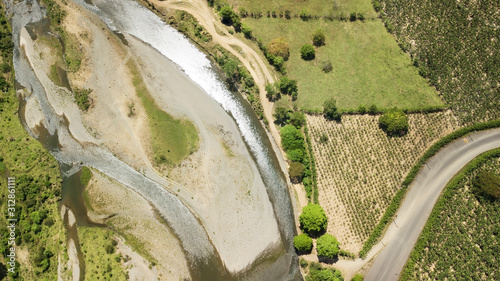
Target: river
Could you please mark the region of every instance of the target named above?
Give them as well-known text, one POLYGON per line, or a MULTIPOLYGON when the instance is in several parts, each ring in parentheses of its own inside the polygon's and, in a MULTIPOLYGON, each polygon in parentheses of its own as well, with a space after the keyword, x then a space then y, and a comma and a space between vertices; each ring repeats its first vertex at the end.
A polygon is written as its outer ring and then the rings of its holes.
POLYGON ((178 198, 115 157, 109 152, 97 146, 80 144, 70 133, 64 118, 56 114, 48 101, 45 91, 28 63, 19 52, 19 34, 23 26, 40 23, 46 14, 36 1, 27 1, 13 4, 8 1, 9 12, 13 15, 12 19, 13 35, 15 45, 14 60, 17 81, 19 85, 30 90, 39 99, 46 121, 44 125, 47 132, 42 138, 27 129, 30 134, 38 138, 61 164, 63 176, 67 182, 79 169, 81 164, 97 169, 110 177, 136 191, 153 204, 180 240, 190 266, 192 280, 301 280, 297 259, 292 244, 292 238, 296 234, 294 215, 286 180, 267 134, 249 105, 239 94, 230 92, 218 76, 210 60, 185 37, 159 19, 156 15, 132 0, 91 1, 75 0, 76 3, 99 16, 113 32, 130 34, 150 45, 179 66, 179 71, 182 71, 208 95, 220 104, 235 121, 256 163, 267 190, 279 227, 281 239, 286 248, 279 257, 264 257, 242 274, 234 276, 228 273, 203 227, 194 216, 178 198), (59 144, 54 147, 54 140, 59 144))

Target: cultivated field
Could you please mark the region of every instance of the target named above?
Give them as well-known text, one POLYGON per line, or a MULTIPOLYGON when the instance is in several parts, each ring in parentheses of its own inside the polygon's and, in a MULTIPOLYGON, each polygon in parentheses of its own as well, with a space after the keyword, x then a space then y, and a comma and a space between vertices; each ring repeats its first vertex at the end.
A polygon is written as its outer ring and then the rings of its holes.
POLYGON ((362 104, 368 107, 373 104, 383 108, 396 106, 404 108, 417 108, 428 106, 443 105, 434 88, 429 86, 426 80, 419 76, 418 71, 412 64, 409 56, 401 51, 394 39, 386 30, 382 23, 379 19, 352 22, 346 21, 308 20, 292 19, 270 18, 264 17, 260 19, 246 18, 242 21, 252 28, 254 36, 265 44, 277 37, 285 36, 290 44, 290 56, 285 65, 289 77, 298 81, 299 93, 296 103, 299 108, 310 110, 321 110, 324 100, 330 97, 336 98, 339 107, 344 109, 348 108, 355 109, 362 104), (320 47, 316 48, 316 58, 311 61, 306 61, 301 58, 300 49, 302 45, 312 43, 312 34, 317 29, 322 29, 326 35, 325 45, 320 47), (322 65, 329 61, 332 66, 332 71, 328 73, 323 72, 322 65))
POLYGON ((323 116, 307 116, 307 120, 316 164, 320 205, 324 208, 329 220, 328 232, 337 237, 343 249, 356 253, 360 251, 363 244, 382 216, 396 191, 400 188, 406 174, 416 162, 421 155, 437 140, 458 128, 458 122, 450 111, 427 114, 409 114, 409 131, 406 136, 398 138, 389 138, 378 126, 378 116, 364 115, 343 115, 341 123, 326 120, 323 116), (327 136, 328 140, 324 142, 323 134, 327 136))
POLYGON ((500 2, 496 0, 474 1, 463 1, 447 0, 439 1, 397 0, 384 0, 387 16, 387 27, 393 32, 403 48, 409 50, 424 76, 428 77, 432 84, 436 86, 447 103, 451 105, 454 112, 464 124, 470 124, 486 120, 500 118, 500 51, 499 20, 500 2))
POLYGON ((500 159, 497 152, 497 157, 490 157, 476 168, 466 172, 463 177, 446 189, 436 205, 439 210, 434 210, 417 244, 418 249, 414 249, 411 255, 412 265, 406 268, 403 280, 500 280, 500 274, 499 266, 500 260, 500 199, 494 200, 487 199, 473 191, 472 179, 482 170, 490 171, 500 177, 500 159))

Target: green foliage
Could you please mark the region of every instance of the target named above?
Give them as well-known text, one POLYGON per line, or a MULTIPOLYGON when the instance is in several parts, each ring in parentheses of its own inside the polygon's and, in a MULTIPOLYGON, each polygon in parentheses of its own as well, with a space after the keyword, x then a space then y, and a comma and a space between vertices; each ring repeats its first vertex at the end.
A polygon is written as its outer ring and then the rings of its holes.
POLYGON ((53 0, 42 0, 42 3, 46 6, 47 10, 47 14, 48 14, 51 20, 51 25, 57 27, 61 24, 64 19, 66 15, 66 12, 53 0))
POLYGON ((388 135, 393 136, 401 136, 406 134, 409 126, 408 122, 408 118, 406 114, 402 110, 397 108, 392 109, 388 110, 379 118, 379 125, 388 135))
POLYGON ((82 166, 80 180, 81 183, 84 187, 88 185, 89 182, 92 177, 92 173, 90 169, 88 167, 84 166, 83 168, 82 166))
POLYGON ((483 170, 476 176, 472 182, 474 187, 481 193, 492 198, 496 199, 500 198, 500 178, 494 174, 488 171, 483 170))
POLYGON ((290 114, 290 124, 294 126, 299 129, 300 128, 306 123, 306 119, 304 113, 303 113, 299 111, 296 111, 290 114))
POLYGON ((338 109, 336 105, 336 101, 334 98, 330 98, 326 100, 325 101, 323 105, 323 113, 326 119, 331 120, 340 121, 341 119, 341 114, 338 109))
POLYGON ((335 237, 333 235, 329 234, 325 234, 318 238, 317 241, 317 250, 318 256, 329 258, 333 258, 337 256, 339 252, 339 243, 335 237))
POLYGON ((359 273, 356 273, 352 279, 350 280, 353 281, 363 281, 364 278, 362 277, 364 276, 359 273))
POLYGON ((306 278, 306 280, 311 281, 342 281, 344 280, 340 271, 333 268, 326 268, 322 267, 319 263, 312 262, 309 268, 309 274, 306 278))
POLYGON ((304 231, 310 235, 316 235, 327 229, 327 218, 325 213, 323 209, 320 205, 316 204, 309 204, 304 207, 300 216, 299 215, 299 220, 301 227, 304 231))
POLYGON ((323 30, 319 29, 315 31, 315 32, 312 36, 313 45, 317 47, 319 47, 325 45, 325 40, 326 38, 324 33, 323 30))
POLYGON ((241 28, 242 32, 246 38, 251 39, 253 37, 252 34, 252 30, 248 25, 244 24, 243 23, 241 28))
POLYGON ((11 71, 11 68, 9 64, 5 62, 2 62, 0 65, 0 71, 3 73, 7 73, 11 71))
POLYGON ((307 268, 309 266, 309 262, 306 260, 302 258, 300 258, 299 261, 300 266, 303 268, 307 268))
POLYGON ((500 2, 494 0, 457 2, 453 0, 433 1, 424 4, 417 0, 384 0, 384 10, 387 29, 391 31, 395 36, 402 49, 409 52, 420 72, 440 93, 463 124, 467 124, 500 118, 500 100, 498 79, 500 75, 500 52, 492 50, 500 50, 500 41, 491 38, 498 38, 498 15, 495 11, 500 9, 500 2), (439 21, 439 28, 436 28, 436 20, 439 21))
POLYGON ((272 115, 276 118, 275 123, 281 126, 283 126, 289 123, 290 117, 290 110, 286 109, 288 108, 281 107, 277 107, 274 114, 272 115))
POLYGON ((265 88, 266 92, 266 97, 267 97, 269 101, 275 101, 280 99, 281 98, 281 94, 278 90, 276 86, 276 84, 267 84, 265 88))
POLYGON ((75 87, 73 91, 76 102, 79 108, 84 111, 88 111, 89 107, 90 107, 91 103, 89 95, 92 91, 91 89, 85 89, 77 88, 75 87))
POLYGON ((315 50, 313 46, 309 44, 306 44, 302 46, 300 50, 301 56, 302 59, 307 60, 313 60, 315 57, 315 50))
POLYGON ((220 9, 219 13, 222 18, 222 21, 227 24, 231 24, 232 22, 233 10, 229 5, 225 5, 220 9))
POLYGON ((282 140, 282 145, 285 151, 293 150, 298 149, 304 150, 305 148, 304 142, 304 138, 301 132, 295 126, 291 125, 287 125, 282 128, 280 132, 282 140))
POLYGON ((349 18, 351 22, 352 22, 356 21, 357 17, 355 12, 351 12, 350 14, 350 18, 349 18))
POLYGON ((413 167, 407 175, 402 183, 402 187, 393 198, 390 205, 386 210, 382 218, 371 234, 364 244, 362 249, 359 254, 360 258, 365 258, 367 254, 382 234, 387 224, 391 222, 403 199, 407 191, 407 187, 412 183, 418 173, 429 159, 433 156, 442 148, 448 144, 472 132, 496 128, 500 127, 500 119, 499 119, 462 128, 450 134, 433 144, 424 154, 413 167))
POLYGON ((301 252, 308 252, 312 250, 313 244, 312 238, 310 238, 306 233, 295 236, 293 239, 294 248, 301 252))
POLYGON ((289 170, 289 174, 291 179, 293 183, 297 184, 301 182, 304 175, 305 169, 304 165, 302 163, 298 162, 292 162, 290 165, 289 170))
POLYGON ((482 197, 476 197, 471 189, 467 188, 470 182, 484 169, 493 170, 500 174, 500 148, 486 152, 477 157, 468 164, 447 184, 430 215, 418 239, 402 272, 401 280, 419 280, 423 279, 442 280, 464 280, 469 279, 473 276, 487 276, 483 279, 493 280, 500 273, 497 262, 500 258, 498 235, 500 231, 500 201, 487 199, 482 197), (451 266, 456 270, 450 271, 451 266), (428 269, 432 266, 433 270, 428 269))
POLYGON ((268 43, 267 48, 268 53, 275 57, 279 56, 283 58, 284 60, 288 60, 289 56, 289 45, 288 41, 285 37, 281 36, 283 37, 278 37, 274 39, 268 43))

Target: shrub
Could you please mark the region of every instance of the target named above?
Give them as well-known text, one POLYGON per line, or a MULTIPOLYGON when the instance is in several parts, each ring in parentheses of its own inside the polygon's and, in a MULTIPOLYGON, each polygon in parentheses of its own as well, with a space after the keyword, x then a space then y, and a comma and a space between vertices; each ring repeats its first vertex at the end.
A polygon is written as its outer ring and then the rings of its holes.
POLYGON ((226 5, 222 7, 219 12, 221 17, 222 17, 222 22, 226 24, 230 24, 232 23, 233 11, 231 7, 227 5, 226 5))
POLYGON ((282 145, 285 151, 297 149, 301 149, 303 150, 305 146, 304 143, 304 139, 302 133, 294 126, 290 125, 286 125, 280 130, 282 141, 282 145))
POLYGON ((388 135, 393 136, 401 136, 407 133, 409 125, 408 124, 408 116, 400 109, 394 108, 389 110, 385 113, 379 118, 379 125, 388 135))
POLYGON ((251 28, 247 25, 246 24, 242 24, 242 25, 241 29, 243 33, 246 38, 251 39, 252 37, 252 32, 251 28))
POLYGON ((279 83, 279 88, 282 94, 288 95, 292 95, 291 96, 295 93, 298 92, 297 81, 295 80, 290 79, 286 76, 282 76, 279 83))
POLYGON ((320 205, 316 204, 309 204, 303 208, 302 213, 299 217, 299 221, 302 229, 309 234, 318 234, 325 230, 327 226, 327 218, 325 213, 323 209, 320 205))
POLYGON ((356 21, 357 17, 356 18, 356 13, 355 12, 351 12, 350 15, 350 21, 356 21))
POLYGON ((305 115, 301 112, 295 111, 297 112, 293 112, 290 116, 290 124, 291 124, 298 128, 301 128, 305 123, 306 122, 305 115))
POLYGON ((5 62, 2 62, 0 65, 0 71, 3 73, 7 73, 11 71, 11 68, 9 64, 5 62))
POLYGON ((338 110, 338 109, 336 105, 336 100, 333 98, 332 98, 325 100, 325 101, 323 105, 323 113, 326 119, 331 120, 341 121, 341 114, 338 110))
POLYGON ((282 57, 285 61, 288 60, 289 56, 289 44, 286 38, 284 37, 278 37, 269 42, 267 46, 267 52, 273 56, 275 57, 278 56, 282 57))
POLYGON ((273 84, 269 84, 265 86, 266 93, 266 97, 267 97, 269 101, 275 101, 280 99, 281 97, 281 96, 280 92, 278 92, 275 85, 273 84))
POLYGON ((376 105, 374 104, 372 104, 368 109, 368 113, 372 115, 374 115, 378 113, 379 113, 379 111, 376 105))
POLYGON ((289 110, 283 107, 277 107, 273 116, 277 119, 276 120, 275 123, 282 126, 288 124, 290 118, 290 114, 289 110))
POLYGON ((343 281, 343 279, 342 275, 340 271, 333 268, 323 268, 320 263, 311 262, 311 264, 309 270, 309 274, 306 278, 307 281, 343 281))
POLYGON ((358 108, 358 113, 361 114, 365 114, 367 111, 366 107, 364 105, 360 105, 358 108))
POLYGON ((306 259, 300 258, 299 263, 302 268, 306 268, 309 264, 308 261, 304 260, 306 259))
POLYGON ((239 13, 241 18, 246 18, 248 15, 248 13, 245 8, 241 7, 240 9, 239 7, 239 13))
POLYGON ((309 19, 310 16, 307 11, 308 10, 302 9, 300 14, 299 17, 303 20, 305 21, 309 19))
POLYGON ((328 73, 332 71, 333 69, 332 65, 330 61, 326 61, 322 63, 322 71, 326 73, 328 73))
POLYGON ((353 278, 352 277, 351 281, 363 281, 364 278, 363 277, 360 273, 356 273, 358 274, 355 274, 353 278))
POLYGON ((289 10, 285 10, 285 18, 287 19, 291 19, 291 12, 289 10))
POLYGON ((292 162, 289 168, 289 175, 293 183, 297 184, 301 182, 304 175, 304 171, 305 169, 303 164, 299 162, 292 162))
POLYGON ((311 251, 313 244, 312 238, 311 238, 306 234, 302 234, 298 235, 293 238, 293 242, 294 246, 298 251, 305 252, 311 251))
POLYGON ((365 17, 363 13, 358 13, 357 16, 358 19, 362 21, 366 20, 365 19, 365 17))
POLYGON ((302 59, 307 60, 313 60, 315 57, 315 50, 313 46, 309 44, 306 44, 301 47, 300 51, 302 59))
POLYGON ((499 177, 492 173, 487 171, 481 171, 473 180, 472 182, 474 187, 479 191, 484 194, 493 198, 500 198, 500 177, 499 177))
POLYGON ((312 37, 313 44, 317 47, 322 46, 325 44, 325 35, 323 31, 319 29, 317 30, 316 30, 312 37))
POLYGON ((333 258, 337 256, 339 251, 339 243, 336 238, 332 235, 328 234, 324 234, 324 235, 317 239, 317 250, 318 256, 330 258, 333 258))

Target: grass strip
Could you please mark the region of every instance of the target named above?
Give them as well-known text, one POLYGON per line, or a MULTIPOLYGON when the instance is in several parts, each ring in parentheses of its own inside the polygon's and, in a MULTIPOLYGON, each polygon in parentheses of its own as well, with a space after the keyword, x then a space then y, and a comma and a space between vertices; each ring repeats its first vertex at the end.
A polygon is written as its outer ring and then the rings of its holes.
POLYGON ((383 233, 388 223, 391 223, 393 217, 399 208, 405 196, 408 189, 407 188, 414 180, 420 170, 430 158, 434 156, 439 150, 448 144, 462 137, 474 132, 500 127, 500 119, 487 122, 481 123, 459 129, 436 142, 433 146, 431 146, 412 168, 406 177, 402 184, 402 188, 397 192, 382 218, 368 238, 359 254, 360 258, 365 258, 367 254, 376 243, 383 233))

